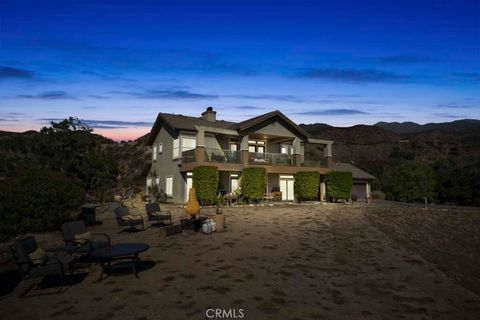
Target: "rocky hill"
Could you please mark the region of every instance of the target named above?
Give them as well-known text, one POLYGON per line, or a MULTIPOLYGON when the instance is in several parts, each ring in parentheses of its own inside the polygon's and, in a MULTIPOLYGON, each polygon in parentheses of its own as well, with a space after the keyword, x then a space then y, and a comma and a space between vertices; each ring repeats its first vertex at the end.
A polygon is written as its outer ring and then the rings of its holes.
MULTIPOLYGON (((402 160, 418 160, 430 163, 447 158, 454 158, 460 166, 468 166, 480 161, 480 120, 460 120, 447 123, 443 123, 420 125, 412 122, 396 123, 378 123, 372 126, 364 125, 342 128, 330 126, 322 123, 305 125, 300 125, 315 138, 334 140, 333 152, 335 161, 349 162, 381 178, 384 172, 402 160)), ((306 152, 312 155, 318 154, 321 150, 313 144, 306 146, 306 152)))

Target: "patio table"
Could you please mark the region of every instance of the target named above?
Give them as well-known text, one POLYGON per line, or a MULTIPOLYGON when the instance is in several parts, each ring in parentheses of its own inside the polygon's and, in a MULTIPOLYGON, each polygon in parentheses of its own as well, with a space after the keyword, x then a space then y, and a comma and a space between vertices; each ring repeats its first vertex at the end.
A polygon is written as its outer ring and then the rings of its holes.
POLYGON ((91 254, 92 257, 97 260, 100 261, 102 269, 100 276, 98 280, 102 280, 103 273, 106 274, 109 268, 113 268, 112 261, 117 260, 131 260, 132 271, 138 279, 138 264, 140 260, 139 254, 149 249, 149 245, 141 243, 122 243, 115 245, 94 250, 91 254))

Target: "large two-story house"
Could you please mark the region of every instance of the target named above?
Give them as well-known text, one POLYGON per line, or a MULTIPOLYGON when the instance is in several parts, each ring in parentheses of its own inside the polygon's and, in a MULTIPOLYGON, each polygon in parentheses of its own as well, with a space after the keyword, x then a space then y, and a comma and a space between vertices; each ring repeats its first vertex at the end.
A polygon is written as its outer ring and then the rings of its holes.
POLYGON ((268 175, 266 193, 280 189, 283 201, 293 201, 295 193, 294 188, 295 173, 302 171, 318 171, 321 175, 319 200, 325 201, 325 174, 333 170, 348 171, 352 172, 354 180, 353 193, 360 199, 368 199, 370 195, 370 183, 375 177, 347 163, 336 163, 332 161, 332 149, 333 141, 316 139, 311 138, 308 133, 279 111, 270 112, 238 123, 218 120, 212 107, 208 107, 201 117, 194 117, 160 112, 147 139, 147 145, 151 147, 151 158, 148 162, 146 181, 147 194, 154 184, 167 195, 168 202, 183 203, 188 200, 188 191, 192 185, 192 170, 196 167, 202 165, 216 166, 219 171, 221 189, 227 193, 233 192, 237 189, 240 176, 243 168, 257 166, 264 167, 268 175), (305 158, 304 153, 305 144, 317 144, 323 148, 323 154, 316 159, 305 158))

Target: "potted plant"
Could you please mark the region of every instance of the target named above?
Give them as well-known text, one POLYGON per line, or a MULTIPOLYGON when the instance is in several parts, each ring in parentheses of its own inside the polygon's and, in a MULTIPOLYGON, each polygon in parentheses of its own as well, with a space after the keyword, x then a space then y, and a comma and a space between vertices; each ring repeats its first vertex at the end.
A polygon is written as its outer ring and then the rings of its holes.
POLYGON ((216 231, 220 232, 223 231, 225 223, 226 216, 223 213, 223 209, 224 197, 225 196, 220 193, 217 198, 216 205, 216 213, 214 216, 210 217, 216 224, 216 231))

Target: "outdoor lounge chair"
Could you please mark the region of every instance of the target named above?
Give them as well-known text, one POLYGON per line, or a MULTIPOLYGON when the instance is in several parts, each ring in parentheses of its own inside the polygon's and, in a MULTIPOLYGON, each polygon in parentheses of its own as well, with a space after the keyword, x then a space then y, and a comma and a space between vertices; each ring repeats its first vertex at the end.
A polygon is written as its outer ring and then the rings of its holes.
POLYGON ((62 224, 62 229, 64 241, 66 246, 74 248, 70 251, 73 253, 89 254, 94 250, 99 248, 106 247, 111 245, 110 237, 104 233, 92 233, 88 232, 84 220, 80 220, 78 221, 73 221, 62 224))
POLYGON ((33 235, 28 235, 14 241, 12 248, 15 258, 16 263, 22 279, 41 278, 58 275, 60 278, 60 287, 59 292, 61 292, 63 288, 64 280, 66 274, 73 275, 73 265, 75 258, 71 256, 60 256, 44 255, 39 259, 32 260, 33 255, 40 250, 33 235))
POLYGON ((120 227, 129 227, 128 231, 132 232, 132 231, 136 230, 135 226, 140 225, 142 225, 142 230, 144 230, 144 220, 143 216, 139 215, 134 215, 130 214, 128 207, 117 207, 114 211, 117 222, 120 227))
POLYGON ((168 221, 168 225, 172 224, 171 216, 171 212, 169 211, 161 211, 159 203, 147 203, 145 206, 149 221, 155 221, 155 224, 159 226, 164 221, 168 221))

